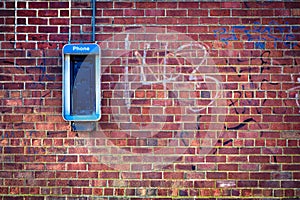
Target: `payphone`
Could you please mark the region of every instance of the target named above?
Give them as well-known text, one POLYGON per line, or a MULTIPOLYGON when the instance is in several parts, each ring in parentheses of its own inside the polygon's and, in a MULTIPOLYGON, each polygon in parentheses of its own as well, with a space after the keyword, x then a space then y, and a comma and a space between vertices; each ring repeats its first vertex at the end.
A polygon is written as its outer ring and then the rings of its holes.
POLYGON ((95 121, 99 120, 101 116, 101 112, 100 77, 100 65, 101 67, 100 58, 100 47, 96 44, 68 44, 63 47, 63 60, 62 64, 63 72, 63 80, 62 97, 63 101, 62 112, 63 118, 67 121, 95 121))

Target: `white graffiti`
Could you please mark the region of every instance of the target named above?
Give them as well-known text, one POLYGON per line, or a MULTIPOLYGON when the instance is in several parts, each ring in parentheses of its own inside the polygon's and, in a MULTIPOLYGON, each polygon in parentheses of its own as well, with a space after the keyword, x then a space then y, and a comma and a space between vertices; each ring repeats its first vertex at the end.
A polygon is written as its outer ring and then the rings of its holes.
MULTIPOLYGON (((129 72, 128 59, 126 59, 125 72, 125 103, 127 108, 129 109, 130 107, 129 92, 129 88, 128 73, 129 72)), ((129 38, 129 34, 127 34, 125 40, 125 50, 127 50, 128 51, 130 47, 129 38)))
MULTIPOLYGON (((197 90, 197 88, 201 88, 201 84, 207 84, 210 90, 216 91, 214 96, 206 106, 202 106, 190 105, 195 104, 194 101, 180 99, 183 105, 187 105, 192 112, 199 112, 207 107, 212 105, 217 98, 219 97, 222 90, 222 86, 219 79, 211 75, 208 75, 201 71, 207 64, 208 52, 207 47, 198 43, 185 44, 179 47, 173 52, 168 52, 168 42, 165 43, 164 50, 164 57, 155 65, 147 63, 147 51, 151 50, 149 43, 146 43, 143 50, 143 56, 138 51, 134 51, 134 55, 138 62, 138 71, 134 73, 139 74, 139 80, 136 78, 132 80, 140 82, 144 85, 163 83, 165 98, 167 97, 167 83, 173 82, 175 84, 175 88, 179 91, 188 91, 197 90), (187 74, 189 79, 184 80, 183 75, 184 77, 187 73, 181 70, 185 67, 189 67, 193 70, 187 74), (176 65, 167 64, 169 59, 176 59, 176 65), (188 84, 182 84, 182 82, 186 82, 188 84), (183 57, 186 61, 182 60, 183 57)), ((129 79, 128 60, 126 60, 125 73, 124 77, 125 85, 124 97, 126 104, 128 110, 131 106, 130 95, 130 91, 132 91, 131 84, 128 83, 129 79)), ((125 40, 125 47, 127 51, 130 44, 127 36, 125 40)), ((154 52, 151 57, 156 57, 159 61, 159 52, 154 52)))
POLYGON ((98 139, 105 142, 105 149, 96 147, 91 143, 89 148, 99 161, 117 169, 124 170, 124 166, 131 162, 127 158, 139 156, 135 162, 136 170, 160 169, 177 160, 179 156, 186 152, 196 134, 199 129, 197 125, 202 110, 210 114, 204 129, 210 131, 203 131, 201 136, 206 139, 199 144, 202 148, 198 150, 197 155, 202 156, 211 152, 214 146, 218 141, 219 131, 224 128, 222 123, 227 112, 226 105, 226 100, 223 96, 222 85, 222 79, 212 58, 209 54, 209 47, 196 41, 182 33, 155 27, 143 27, 136 29, 132 29, 116 35, 101 43, 102 53, 102 75, 105 79, 107 89, 111 94, 111 98, 107 98, 107 110, 111 124, 106 127, 106 123, 100 123, 97 130, 89 134, 91 141, 98 139), (118 139, 120 134, 125 138, 136 139, 136 146, 125 148, 115 143, 115 134, 118 139), (172 134, 163 149, 159 144, 155 144, 165 133, 172 134), (174 146, 181 147, 174 152, 174 146), (143 145, 142 152, 137 151, 143 145), (150 36, 155 35, 155 40, 150 36))
MULTIPOLYGON (((299 114, 300 112, 300 106, 299 99, 300 101, 299 96, 299 91, 295 94, 295 98, 296 104, 297 105, 299 109, 299 114)), ((296 86, 296 87, 291 88, 287 90, 287 93, 290 93, 292 91, 300 90, 300 86, 296 86)), ((300 82, 299 78, 298 77, 298 82, 300 82)))

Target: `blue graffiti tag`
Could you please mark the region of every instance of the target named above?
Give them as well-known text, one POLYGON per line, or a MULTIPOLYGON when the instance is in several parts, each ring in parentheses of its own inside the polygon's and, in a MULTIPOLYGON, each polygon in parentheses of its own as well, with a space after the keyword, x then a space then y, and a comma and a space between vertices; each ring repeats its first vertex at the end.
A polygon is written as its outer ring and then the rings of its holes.
POLYGON ((299 29, 299 26, 292 26, 291 28, 287 22, 284 24, 287 26, 282 26, 275 21, 271 21, 268 26, 263 25, 258 22, 254 22, 252 26, 246 26, 240 25, 231 27, 231 30, 226 30, 228 29, 223 27, 214 30, 214 36, 222 42, 227 45, 229 41, 236 41, 240 40, 237 35, 240 34, 240 37, 245 36, 247 41, 254 41, 254 45, 256 49, 266 49, 266 41, 273 41, 274 48, 277 48, 277 42, 283 42, 283 45, 288 48, 293 48, 299 44, 295 42, 296 36, 292 32, 293 29, 299 29))

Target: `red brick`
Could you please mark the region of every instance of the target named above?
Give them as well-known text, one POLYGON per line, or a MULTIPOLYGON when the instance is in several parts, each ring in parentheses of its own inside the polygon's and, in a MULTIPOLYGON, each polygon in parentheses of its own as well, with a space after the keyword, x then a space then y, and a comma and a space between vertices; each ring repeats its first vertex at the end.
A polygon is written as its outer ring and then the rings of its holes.
POLYGON ((136 8, 146 8, 147 9, 156 8, 156 2, 146 2, 148 3, 144 2, 136 2, 136 8))
MULTIPOLYGON (((5 24, 8 25, 13 25, 14 23, 14 18, 10 18, 9 17, 5 18, 5 24)), ((20 18, 20 22, 24 21, 24 18, 20 18)))
POLYGON ((37 12, 36 10, 18 10, 17 12, 17 16, 28 16, 35 17, 37 12))
POLYGON ((251 10, 243 9, 235 9, 233 10, 232 11, 232 16, 251 16, 252 13, 251 10))
POLYGON ((224 156, 206 156, 206 162, 226 162, 226 157, 224 156))
POLYGON ((62 16, 67 17, 69 16, 69 11, 67 10, 60 10, 60 15, 58 16, 64 17, 62 16))
POLYGON ((184 175, 184 173, 182 172, 164 172, 163 175, 164 178, 167 179, 183 179, 184 175))
POLYGON ((7 89, 11 90, 16 89, 23 89, 24 88, 24 84, 23 83, 19 83, 15 82, 17 83, 3 83, 2 87, 4 88, 2 89, 7 89))
POLYGON ((69 8, 69 2, 50 2, 50 8, 69 8))
POLYGON ((250 156, 249 159, 250 162, 259 163, 269 163, 270 161, 270 157, 268 156, 250 156))
POLYGON ((114 2, 114 8, 133 8, 134 7, 134 3, 132 2, 114 2))
POLYGON ((24 154, 24 147, 5 147, 4 150, 4 154, 24 154))
POLYGON ((28 18, 28 24, 44 25, 47 25, 48 20, 47 19, 37 18, 28 18))
POLYGON ((271 173, 265 173, 261 172, 257 173, 258 172, 254 173, 250 173, 250 179, 257 179, 255 180, 259 179, 263 179, 270 180, 271 176, 271 173))
MULTIPOLYGON (((10 49, 14 48, 14 43, 8 42, 2 42, 1 46, 3 50, 4 49, 10 49)), ((4 59, 0 59, 0 64, 3 65, 9 65, 13 64, 13 60, 4 59)))
POLYGON ((219 23, 222 25, 230 25, 239 24, 240 23, 240 19, 238 18, 227 18, 223 17, 219 19, 219 23))
POLYGON ((248 181, 238 181, 238 182, 237 186, 240 187, 257 187, 258 185, 258 181, 252 181, 246 180, 248 181))
POLYGON ((119 172, 101 172, 100 175, 101 178, 112 179, 118 179, 119 177, 119 172))
POLYGON ((86 164, 67 164, 67 170, 86 170, 86 164))
MULTIPOLYGON (((85 195, 89 194, 92 194, 92 188, 83 188, 83 194, 87 194, 85 195)), ((65 193, 67 194, 71 193, 69 192, 65 193)))
MULTIPOLYGON (((284 2, 284 7, 287 8, 291 8, 295 9, 296 8, 300 8, 299 4, 296 2, 284 2)), ((284 8, 282 6, 282 4, 280 8, 284 8)))
POLYGON ((58 11, 56 10, 39 10, 38 12, 38 16, 41 17, 57 17, 58 15, 58 11))
MULTIPOLYGON (((221 198, 232 196, 236 198, 254 196, 265 198, 283 198, 297 195, 293 179, 297 179, 300 175, 294 171, 299 168, 297 130, 300 130, 297 105, 295 99, 296 92, 289 94, 284 91, 296 86, 298 69, 291 66, 298 63, 296 45, 292 50, 283 40, 286 34, 295 35, 294 40, 298 38, 297 27, 286 25, 300 23, 291 14, 297 14, 294 3, 274 2, 103 2, 97 2, 97 24, 107 24, 97 28, 96 40, 103 41, 124 30, 131 31, 133 24, 154 24, 171 35, 167 36, 162 32, 132 36, 139 40, 183 40, 183 36, 175 37, 174 31, 181 33, 205 44, 209 53, 207 66, 216 66, 225 92, 225 106, 229 113, 223 123, 223 114, 216 117, 223 132, 211 153, 205 156, 187 155, 202 152, 201 142, 204 137, 215 138, 214 132, 205 132, 212 125, 210 114, 215 114, 212 106, 197 113, 191 113, 187 110, 179 108, 173 97, 168 99, 164 98, 163 84, 155 84, 144 86, 135 91, 129 112, 131 121, 138 121, 138 124, 117 123, 110 107, 111 99, 114 95, 115 84, 123 78, 125 59, 113 61, 114 68, 108 67, 105 73, 114 73, 109 76, 105 74, 101 77, 103 82, 102 119, 97 124, 108 138, 88 141, 87 146, 78 146, 86 137, 90 137, 89 133, 70 131, 70 122, 65 122, 61 116, 61 66, 61 48, 69 39, 68 1, 17 2, 19 16, 15 28, 15 2, 0 2, 0 19, 1 27, 0 76, 1 82, 0 101, 2 113, 0 127, 8 132, 2 130, 2 144, 0 152, 5 153, 0 170, 13 171, 17 174, 8 173, 8 178, 0 179, 0 184, 5 185, 5 180, 15 178, 17 182, 22 174, 22 170, 33 170, 37 179, 34 183, 28 182, 27 187, 14 187, 4 191, 16 194, 45 194, 81 195, 137 196, 139 187, 160 187, 156 194, 166 196, 184 195, 210 197, 215 195, 221 198), (108 142, 136 153, 149 153, 148 145, 157 146, 156 150, 171 143, 168 138, 173 138, 180 128, 191 130, 201 129, 196 132, 197 140, 191 140, 192 144, 183 155, 178 157, 175 164, 167 165, 164 170, 151 171, 153 158, 147 158, 146 163, 118 164, 126 169, 121 174, 105 164, 101 164, 89 145, 102 146, 103 151, 109 151, 104 146, 108 142), (138 139, 130 136, 130 131, 147 128, 153 122, 164 122, 164 128, 152 138, 138 139), (271 29, 272 35, 280 40, 275 47, 273 38, 255 32, 260 26, 258 22, 271 29), (217 179, 228 179, 237 184, 235 189, 225 188, 221 191, 213 188, 221 186, 217 179), (249 35, 266 39, 266 49, 254 49, 256 41, 249 41, 249 35), (234 30, 239 41, 221 41, 232 36, 232 27, 238 24, 247 28, 234 30), (238 130, 234 129, 250 117, 257 121, 246 123, 238 130), (115 180, 121 178, 125 181, 119 190, 115 180), (225 30, 226 34, 213 34, 218 29, 225 30), (32 184, 51 187, 40 189, 32 184), (212 181, 195 180, 204 178, 215 179, 212 181), (285 29, 281 37, 279 26, 285 29), (48 181, 42 180, 43 172, 48 181), (180 112, 185 112, 186 116, 179 116, 180 112), (193 167, 201 173, 192 172, 193 167), (280 9, 285 5, 291 9, 280 9), (194 179, 184 182, 183 178, 194 179), (279 25, 269 25, 275 21, 279 25), (13 158, 16 163, 9 163, 13 158), (34 67, 39 64, 45 67, 34 67), (81 179, 76 186, 77 178, 81 179), (195 190, 194 187, 204 188, 195 190), (119 25, 112 27, 112 23, 119 25), (110 34, 98 34, 102 32, 110 34)), ((90 38, 91 26, 81 26, 91 23, 91 2, 72 2, 72 41, 87 42, 90 38)), ((172 91, 176 97, 189 98, 193 94, 188 91, 172 91)), ((156 61, 149 56, 161 45, 153 42, 153 49, 147 51, 148 61, 156 61)), ((179 153, 176 143, 174 147, 166 147, 164 153, 179 153)), ((132 43, 132 49, 143 51, 144 43, 132 43)), ((128 162, 140 160, 140 154, 135 156, 125 156, 128 162)), ((134 72, 137 62, 133 56, 130 61, 133 72, 139 74, 139 71, 134 72)), ((183 73, 191 73, 194 66, 183 66, 183 73)), ((124 48, 124 42, 110 47, 115 48, 124 48)), ((208 67, 204 67, 201 73, 211 73, 208 67)), ((141 86, 136 79, 130 87, 141 86)), ((210 100, 199 101, 199 105, 208 104, 210 100)), ((173 90, 173 83, 168 82, 168 90, 173 90)), ((105 42, 100 42, 106 53, 114 54, 105 50, 105 42)), ((183 75, 182 80, 187 81, 189 75, 183 75)), ((151 28, 145 28, 146 33, 151 32, 151 28)), ((147 136, 145 131, 141 131, 142 136, 147 136)), ((200 88, 209 92, 210 88, 200 88)))
POLYGON ((8 191, 9 187, 2 187, 1 185, 0 190, 0 194, 8 194, 8 191))
POLYGON ((191 33, 206 33, 208 31, 208 27, 206 26, 189 26, 188 28, 188 32, 191 33))
POLYGON ((29 8, 38 8, 36 9, 43 8, 48 8, 48 4, 50 3, 47 2, 29 2, 29 8))
POLYGON ((113 8, 113 2, 96 2, 96 7, 99 8, 113 8))
POLYGON ((101 188, 93 188, 93 194, 97 196, 103 195, 103 189, 101 188))
POLYGON ((258 164, 241 164, 239 167, 240 170, 243 171, 255 171, 259 169, 259 168, 258 164))
POLYGON ((199 3, 197 2, 179 2, 179 8, 199 8, 199 3))
POLYGON ((15 8, 15 2, 5 2, 5 7, 8 8, 15 8))
POLYGON ((68 34, 51 34, 49 39, 51 40, 49 41, 67 41, 69 37, 68 34))
POLYGON ((236 164, 218 164, 218 170, 223 171, 238 171, 238 165, 236 164))
POLYGON ((114 9, 116 10, 104 10, 103 12, 103 16, 123 16, 123 10, 118 10, 114 9))
MULTIPOLYGON (((54 128, 54 124, 42 123, 37 123, 36 126, 37 130, 53 130, 54 128)), ((34 103, 33 104, 34 106, 34 103)))
POLYGON ((293 179, 299 179, 300 175, 300 173, 296 172, 294 172, 293 175, 293 179))
MULTIPOLYGON (((205 173, 203 172, 204 173, 200 172, 187 172, 186 175, 187 179, 195 179, 199 180, 200 179, 204 179, 205 177, 205 173)), ((195 181, 194 185, 196 186, 196 182, 198 181, 195 181)))
POLYGON ((99 178, 98 173, 99 172, 78 172, 78 178, 90 178, 94 179, 95 178, 99 178))
POLYGON ((20 8, 27 8, 26 3, 27 2, 17 2, 17 7, 20 8))
POLYGON ((166 13, 167 16, 187 16, 187 10, 167 10, 166 13))
MULTIPOLYGON (((188 11, 188 16, 193 16, 197 17, 201 16, 206 17, 209 19, 213 20, 214 19, 210 18, 207 17, 208 15, 208 10, 204 9, 200 10, 196 10, 190 9, 188 11)), ((200 19, 201 21, 202 17, 200 19)))
POLYGON ((227 179, 227 173, 223 172, 207 172, 207 178, 210 179, 227 179))
MULTIPOLYGON (((107 165, 103 164, 89 164, 88 167, 89 170, 108 170, 109 168, 107 165)), ((86 160, 84 159, 85 162, 88 162, 90 160, 86 160)))
POLYGON ((222 4, 221 2, 221 7, 224 8, 241 8, 242 4, 241 2, 223 2, 222 4))
POLYGON ((210 15, 213 16, 230 16, 230 10, 225 9, 223 10, 210 10, 210 15))
POLYGON ((70 180, 69 182, 69 186, 78 186, 76 187, 85 186, 89 186, 89 180, 70 180))
POLYGON ((125 9, 124 11, 124 15, 127 16, 144 16, 144 10, 140 10, 136 9, 136 10, 129 9, 125 9))
POLYGON ((238 179, 246 179, 248 180, 250 176, 248 172, 229 172, 228 174, 228 178, 231 179, 236 179, 238 176, 238 179))
POLYGON ((252 10, 252 15, 255 16, 273 16, 274 14, 273 10, 252 10))
POLYGON ((3 116, 3 121, 6 122, 19 122, 23 121, 23 116, 21 115, 7 115, 3 116))
POLYGON ((67 18, 51 18, 50 21, 50 25, 68 25, 69 23, 69 19, 67 18))
POLYGON ((283 148, 284 154, 299 154, 299 150, 300 152, 299 148, 285 148, 284 150, 283 148))
POLYGON ((300 116, 285 116, 284 119, 285 122, 300 122, 300 116))
POLYGON ((38 32, 41 33, 57 33, 58 31, 58 27, 54 26, 41 26, 38 28, 38 32))
MULTIPOLYGON (((17 48, 22 49, 34 49, 36 45, 34 42, 18 42, 16 45, 17 48)), ((21 61, 25 63, 27 63, 29 62, 26 62, 26 59, 19 59, 17 60, 21 61)), ((34 59, 27 59, 27 60, 32 61, 34 59)), ((26 65, 30 65, 32 64, 28 64, 26 65)), ((22 63, 21 64, 22 66, 22 63)))
MULTIPOLYGON (((1 109, 0 109, 2 113, 12 113, 12 108, 7 106, 15 106, 15 107, 19 105, 22 105, 22 101, 21 100, 13 99, 7 100, 9 99, 6 99, 2 101, 5 106, 6 107, 1 107, 1 109)), ((18 108, 14 108, 17 110, 18 110, 18 108)), ((14 113, 18 113, 20 112, 16 112, 14 113)))
POLYGON ((148 16, 165 16, 165 10, 160 10, 154 9, 156 10, 145 10, 145 15, 148 16))
POLYGON ((59 171, 57 172, 56 173, 56 178, 63 179, 76 178, 76 172, 72 172, 60 171, 62 172, 59 171))
POLYGON ((13 32, 14 31, 14 27, 10 26, 2 26, 1 28, 0 26, 0 31, 3 32, 13 32))
POLYGON ((27 33, 32 32, 36 32, 36 27, 34 26, 18 26, 17 28, 17 32, 22 32, 27 33))
POLYGON ((200 2, 200 8, 220 8, 221 4, 222 3, 214 2, 200 2))
MULTIPOLYGON (((72 17, 72 24, 84 24, 82 23, 90 24, 91 23, 91 19, 89 18, 80 18, 72 17)), ((73 25, 72 30, 72 31, 76 31, 77 30, 73 28, 77 28, 75 27, 73 25)), ((76 27, 78 28, 80 27, 76 27)))

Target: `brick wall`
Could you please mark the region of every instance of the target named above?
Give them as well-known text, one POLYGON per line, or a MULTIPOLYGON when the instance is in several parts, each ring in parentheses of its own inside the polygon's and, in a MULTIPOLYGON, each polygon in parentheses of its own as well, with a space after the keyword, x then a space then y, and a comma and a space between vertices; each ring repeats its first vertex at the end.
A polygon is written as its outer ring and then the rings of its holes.
POLYGON ((76 43, 92 42, 91 5, 89 1, 55 1, 9 1, 0 1, 0 108, 1 112, 0 119, 0 189, 1 199, 72 199, 163 198, 167 199, 200 198, 220 199, 245 198, 300 198, 300 158, 299 154, 300 112, 299 100, 300 76, 299 32, 300 28, 300 4, 296 2, 246 2, 242 3, 196 2, 96 2, 96 41, 102 48, 101 86, 102 90, 102 116, 94 131, 84 132, 72 131, 72 123, 64 121, 61 115, 62 73, 62 47, 69 42, 76 43))

